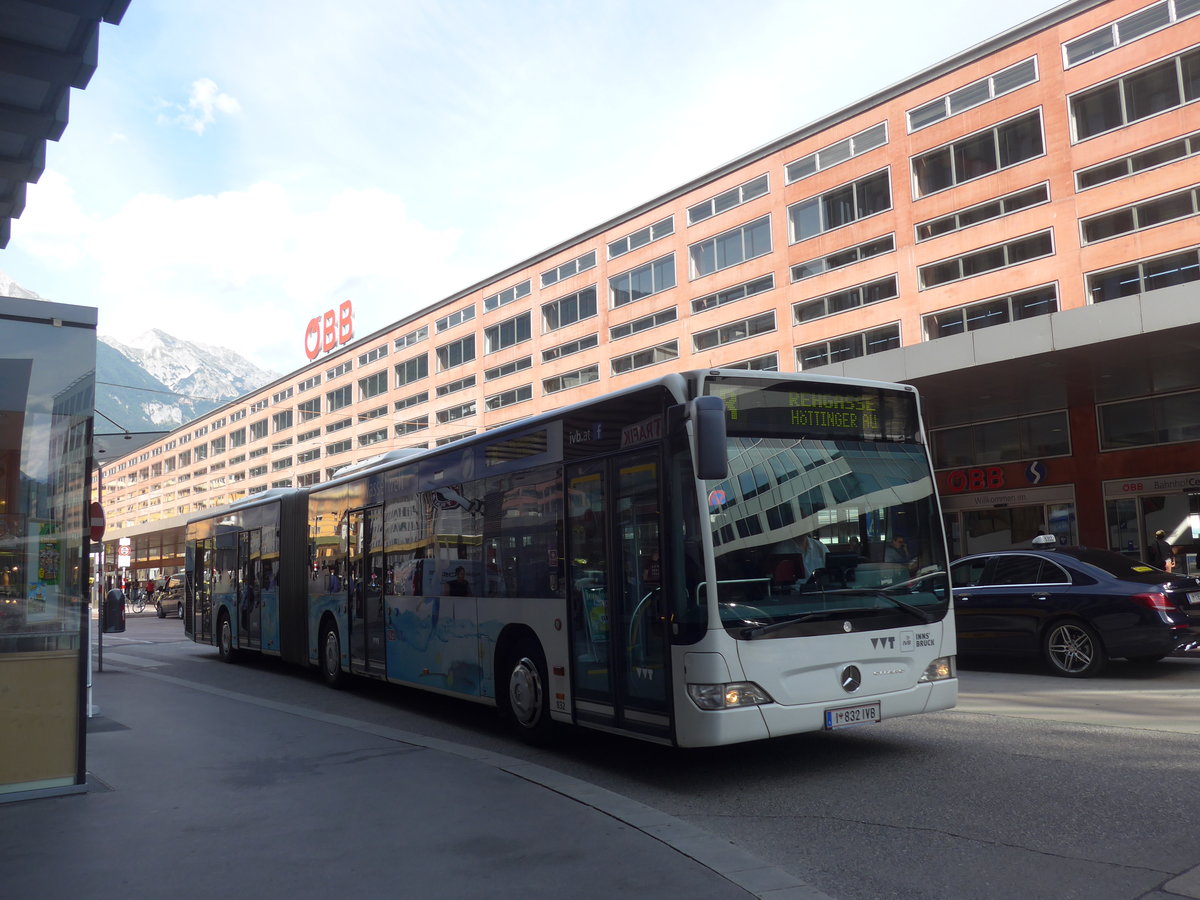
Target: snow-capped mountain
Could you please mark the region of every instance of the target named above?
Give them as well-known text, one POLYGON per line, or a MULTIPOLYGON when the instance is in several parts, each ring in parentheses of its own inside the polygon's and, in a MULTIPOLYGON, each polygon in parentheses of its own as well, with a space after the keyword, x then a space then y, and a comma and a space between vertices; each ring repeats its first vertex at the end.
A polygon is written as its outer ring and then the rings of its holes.
POLYGON ((22 287, 4 272, 0 272, 0 296, 11 297, 19 299, 26 299, 39 300, 44 299, 37 294, 22 287))
POLYGON ((128 421, 137 421, 140 430, 171 429, 277 378, 277 374, 260 369, 232 350, 183 340, 156 328, 124 342, 102 334, 99 338, 97 360, 97 410, 109 416, 111 407, 125 417, 124 421, 114 412, 110 417, 129 430, 135 430, 128 421))

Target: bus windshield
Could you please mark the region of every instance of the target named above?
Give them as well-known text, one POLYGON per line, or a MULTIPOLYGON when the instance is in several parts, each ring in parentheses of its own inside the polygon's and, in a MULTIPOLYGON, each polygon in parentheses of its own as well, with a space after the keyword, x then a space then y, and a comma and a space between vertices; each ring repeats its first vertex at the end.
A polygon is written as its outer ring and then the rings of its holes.
POLYGON ((797 397, 793 384, 791 400, 760 388, 739 392, 728 418, 729 477, 722 482, 707 482, 709 519, 713 537, 720 618, 730 634, 742 639, 824 633, 854 619, 854 630, 926 624, 943 619, 949 604, 946 551, 926 447, 919 440, 915 398, 907 394, 881 392, 797 397), (808 416, 817 427, 795 426, 788 437, 786 424, 808 416), (857 416, 867 427, 853 425, 857 416))

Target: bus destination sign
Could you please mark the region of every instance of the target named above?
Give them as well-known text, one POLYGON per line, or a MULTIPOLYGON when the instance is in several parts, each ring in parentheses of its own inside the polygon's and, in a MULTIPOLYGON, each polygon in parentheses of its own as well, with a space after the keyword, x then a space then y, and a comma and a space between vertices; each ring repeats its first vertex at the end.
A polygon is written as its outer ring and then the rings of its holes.
POLYGON ((713 385, 713 392, 725 401, 727 430, 734 434, 755 434, 798 437, 872 440, 887 437, 894 439, 909 432, 916 425, 915 400, 911 395, 894 392, 885 393, 870 387, 844 391, 765 388, 741 384, 722 383, 713 385))

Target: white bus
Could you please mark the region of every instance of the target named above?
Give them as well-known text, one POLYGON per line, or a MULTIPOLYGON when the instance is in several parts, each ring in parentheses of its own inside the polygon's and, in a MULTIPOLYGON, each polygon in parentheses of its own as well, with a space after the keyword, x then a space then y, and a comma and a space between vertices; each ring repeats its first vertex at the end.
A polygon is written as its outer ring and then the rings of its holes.
POLYGON ((942 523, 915 389, 901 385, 770 372, 711 370, 679 373, 430 450, 393 451, 306 491, 273 491, 189 521, 187 631, 229 660, 248 649, 316 667, 336 687, 352 675, 398 683, 496 706, 522 735, 540 737, 558 721, 680 746, 710 746, 881 722, 894 717, 950 708, 956 703, 955 634, 942 523))

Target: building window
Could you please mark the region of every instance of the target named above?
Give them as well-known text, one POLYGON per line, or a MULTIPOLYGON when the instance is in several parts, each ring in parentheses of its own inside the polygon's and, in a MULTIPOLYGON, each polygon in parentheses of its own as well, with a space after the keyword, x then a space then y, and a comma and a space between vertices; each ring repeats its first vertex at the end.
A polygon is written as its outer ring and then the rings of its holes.
POLYGON ((1185 251, 1128 264, 1116 268, 1087 275, 1088 292, 1093 304, 1200 280, 1200 252, 1195 248, 1185 251))
POLYGON ((428 354, 422 354, 399 364, 395 365, 396 385, 399 387, 428 376, 428 354))
POLYGON ((774 289, 774 274, 769 274, 759 278, 691 300, 692 313, 697 313, 712 309, 756 295, 774 289))
POLYGON ((290 455, 276 460, 273 460, 271 464, 271 469, 274 471, 281 471, 292 467, 293 463, 293 459, 290 455))
POLYGON ((475 318, 475 308, 473 304, 454 312, 440 319, 435 322, 435 328, 438 333, 457 326, 475 318))
POLYGON ((248 476, 251 478, 261 477, 267 474, 269 468, 265 465, 251 467, 248 471, 248 476))
POLYGON ((298 453, 296 458, 298 463, 303 463, 312 461, 321 457, 321 448, 316 448, 298 453))
POLYGON ((609 259, 620 256, 674 233, 673 216, 669 216, 662 220, 609 243, 607 247, 609 259))
POLYGON ((830 271, 848 266, 870 258, 895 251, 895 238, 893 233, 885 236, 811 260, 793 265, 790 270, 792 282, 799 281, 830 271))
POLYGON ((532 367, 532 358, 528 356, 493 368, 485 369, 484 375, 485 381, 493 380, 507 376, 532 367))
POLYGON ((440 398, 459 391, 474 387, 476 383, 476 375, 471 375, 464 378, 441 385, 436 388, 436 396, 440 398))
POLYGON ((331 443, 326 446, 325 450, 326 456, 329 456, 348 451, 352 448, 352 439, 347 439, 331 443))
POLYGON ((591 286, 541 306, 543 322, 543 332, 548 332, 597 315, 597 298, 595 286, 591 286))
POLYGON ((285 439, 271 444, 271 451, 274 453, 293 445, 293 438, 289 437, 285 439))
POLYGON ((211 454, 215 456, 226 452, 226 437, 222 436, 222 437, 215 438, 210 442, 211 454))
POLYGON ((1052 285, 977 302, 958 308, 923 316, 926 339, 931 340, 1057 312, 1058 308, 1056 287, 1052 285))
POLYGON ((321 412, 321 400, 319 396, 312 399, 298 403, 296 409, 300 422, 306 422, 318 417, 321 412))
POLYGON ((772 353, 748 360, 732 363, 722 364, 722 368, 751 370, 754 371, 778 371, 778 353, 772 353))
MULTIPOLYGON (((207 459, 208 455, 208 446, 205 444, 199 444, 193 449, 194 457, 197 462, 207 459)), ((140 473, 140 480, 145 480, 148 476, 148 470, 144 469, 140 473)))
POLYGON ((352 425, 352 419, 346 418, 330 424, 326 426, 325 431, 328 434, 348 428, 352 425))
POLYGON ((854 157, 888 144, 887 122, 881 122, 858 133, 805 156, 785 166, 786 180, 789 184, 815 174, 854 157))
POLYGON ((747 182, 688 208, 687 213, 690 226, 769 193, 769 176, 765 173, 747 182))
POLYGON ((395 436, 403 436, 429 428, 429 418, 427 414, 419 417, 398 423, 394 427, 395 436))
POLYGON ((388 373, 385 369, 358 380, 359 400, 367 400, 385 393, 388 389, 388 373))
POLYGON ((610 328, 610 340, 617 340, 675 321, 677 317, 677 311, 675 307, 671 308, 610 328))
POLYGON ((593 250, 555 268, 541 273, 541 286, 545 288, 596 266, 597 258, 597 252, 593 250))
POLYGON ((1014 418, 930 431, 931 452, 935 468, 943 469, 1072 455, 1067 412, 1062 410, 1014 418))
POLYGON ((1194 0, 1163 0, 1065 43, 1063 49, 1065 67, 1072 67, 1200 12, 1200 4, 1194 0))
POLYGON ((975 107, 1037 81, 1038 75, 1035 56, 974 82, 907 112, 908 129, 911 133, 975 107))
POLYGON ((320 373, 317 373, 297 384, 297 392, 304 392, 322 384, 322 377, 320 373))
POLYGON ((326 393, 326 410, 329 412, 339 410, 351 404, 353 395, 351 386, 347 385, 332 391, 326 393))
POLYGON ((351 371, 353 366, 352 360, 346 360, 338 365, 327 370, 325 374, 326 380, 334 379, 351 371))
POLYGON ((250 439, 255 440, 261 439, 266 437, 268 432, 269 424, 267 419, 263 419, 250 423, 249 427, 250 439))
POLYGON ((372 409, 365 412, 359 413, 357 418, 361 421, 377 418, 387 414, 387 406, 383 405, 372 409))
POLYGON ((900 347, 900 331, 898 322, 889 325, 804 346, 797 348, 797 361, 802 371, 829 364, 842 362, 900 347))
POLYGON ((296 476, 296 483, 298 487, 308 487, 319 483, 320 477, 320 471, 301 474, 296 476))
POLYGON ((437 439, 436 446, 444 446, 474 435, 476 432, 471 430, 453 435, 437 439))
POLYGON ((1151 446, 1200 440, 1200 390, 1146 397, 1097 406, 1102 450, 1119 450, 1142 446, 1151 446))
POLYGON ((512 318, 488 327, 484 331, 485 353, 494 353, 508 348, 531 338, 531 312, 526 312, 512 318))
POLYGON ((400 350, 418 343, 427 339, 429 331, 428 326, 424 326, 394 340, 394 350, 400 350))
POLYGON ((473 400, 472 402, 467 403, 441 410, 436 412, 436 419, 439 424, 447 424, 476 414, 476 404, 473 400))
POLYGON ((693 334, 693 347, 695 352, 700 352, 774 331, 776 327, 775 312, 772 310, 749 318, 693 334))
POLYGON ((1166 142, 1124 157, 1075 172, 1076 189, 1081 191, 1124 178, 1186 158, 1200 154, 1200 131, 1187 137, 1166 142))
POLYGON ((943 216, 916 224, 916 240, 920 242, 961 230, 981 223, 999 218, 1017 211, 1050 202, 1048 182, 1034 187, 1014 193, 943 216))
POLYGON ((1171 109, 1193 102, 1200 96, 1200 47, 1175 57, 1143 68, 1074 95, 1069 100, 1076 141, 1082 141, 1171 109))
POLYGON ((395 412, 428 402, 430 394, 426 391, 411 396, 395 402, 394 407, 395 412))
POLYGON ((320 436, 321 430, 319 427, 297 435, 296 440, 297 443, 303 443, 314 439, 320 436))
POLYGON ((228 437, 229 441, 229 445, 230 449, 244 446, 246 442, 246 429, 243 427, 229 433, 228 437))
POLYGON ((1025 162, 1044 154, 1040 109, 970 135, 912 159, 913 180, 916 196, 920 198, 1025 162))
POLYGON ((388 428, 383 428, 363 434, 358 436, 358 443, 360 447, 366 447, 385 440, 388 438, 388 428))
POLYGON ((289 387, 272 395, 272 403, 277 405, 278 404, 293 396, 293 388, 289 387))
POLYGON ((570 389, 594 382, 599 381, 599 366, 594 364, 581 369, 544 379, 542 383, 543 393, 550 394, 570 389))
MULTIPOLYGON (((484 298, 483 303, 485 312, 491 311, 499 307, 531 295, 531 280, 527 279, 522 282, 505 290, 484 298)), ((438 330, 445 330, 439 325, 438 330)))
POLYGON ((640 300, 652 295, 676 287, 674 254, 672 253, 609 279, 610 297, 610 305, 615 308, 640 300))
POLYGON ((439 347, 436 351, 439 362, 440 370, 445 371, 474 360, 476 355, 475 346, 475 335, 470 335, 461 339, 439 347))
POLYGON ((840 186, 823 194, 807 199, 788 208, 791 242, 795 243, 891 209, 891 199, 889 174, 886 169, 852 183, 840 186))
POLYGON ((268 404, 268 400, 264 398, 254 402, 250 405, 249 410, 252 413, 265 409, 268 404))
POLYGON ((360 368, 387 356, 388 354, 388 346, 384 344, 374 348, 358 357, 358 364, 360 368))
POLYGON ((926 289, 1053 255, 1052 230, 1048 230, 989 247, 961 256, 918 267, 920 289, 926 289))
POLYGON ((1198 188, 1190 188, 1087 218, 1081 221, 1082 238, 1086 245, 1197 215, 1198 188))
POLYGON ((493 395, 485 400, 487 410, 495 410, 532 399, 532 385, 526 385, 493 395))
POLYGON ((613 375, 619 375, 650 366, 679 359, 678 341, 673 340, 659 345, 614 358, 611 362, 611 370, 613 375))
POLYGON ((770 216, 766 215, 751 222, 690 246, 689 255, 691 266, 691 277, 695 279, 770 253, 771 249, 770 216))
POLYGON ((546 350, 542 354, 543 362, 550 362, 583 351, 594 348, 598 345, 598 334, 594 333, 576 340, 568 342, 546 350))
POLYGON ((802 302, 793 305, 793 324, 799 324, 885 300, 893 299, 898 296, 898 280, 896 275, 891 275, 884 278, 802 302))

